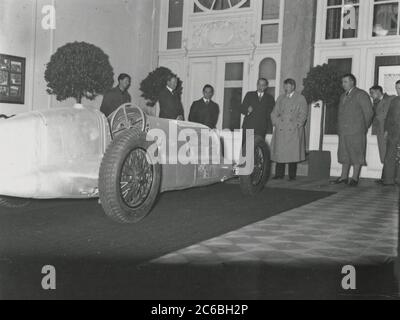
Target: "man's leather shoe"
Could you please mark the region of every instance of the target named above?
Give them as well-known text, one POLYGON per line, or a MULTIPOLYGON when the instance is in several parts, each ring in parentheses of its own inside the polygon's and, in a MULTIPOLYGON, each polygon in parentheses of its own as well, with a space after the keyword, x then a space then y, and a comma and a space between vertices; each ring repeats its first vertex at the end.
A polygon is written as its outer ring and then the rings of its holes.
POLYGON ((331 184, 335 185, 344 184, 348 184, 349 182, 349 180, 347 179, 338 178, 337 180, 331 181, 331 184))
POLYGON ((282 180, 285 178, 280 176, 276 176, 272 179, 275 180, 282 180))
POLYGON ((357 187, 359 185, 359 181, 357 181, 353 179, 351 179, 348 184, 350 187, 357 187))

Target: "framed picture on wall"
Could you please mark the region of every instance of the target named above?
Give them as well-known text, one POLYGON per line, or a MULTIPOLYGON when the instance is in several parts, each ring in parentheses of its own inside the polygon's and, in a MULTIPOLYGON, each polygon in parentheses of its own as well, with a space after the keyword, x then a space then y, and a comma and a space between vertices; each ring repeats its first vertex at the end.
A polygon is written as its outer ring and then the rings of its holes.
POLYGON ((25 104, 25 81, 26 63, 26 59, 22 57, 0 54, 0 103, 21 104, 25 104))
POLYGON ((379 84, 384 88, 384 92, 385 92, 390 95, 397 95, 395 87, 395 83, 400 80, 400 66, 381 66, 379 69, 379 84))

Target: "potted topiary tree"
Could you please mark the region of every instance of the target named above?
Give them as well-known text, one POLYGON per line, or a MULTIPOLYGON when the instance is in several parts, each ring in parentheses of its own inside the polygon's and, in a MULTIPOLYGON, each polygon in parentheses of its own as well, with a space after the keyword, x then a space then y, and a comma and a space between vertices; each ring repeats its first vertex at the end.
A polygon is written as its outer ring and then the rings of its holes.
POLYGON ((60 47, 52 56, 47 66, 45 73, 45 79, 48 87, 47 92, 52 95, 55 95, 58 101, 63 101, 69 98, 74 98, 78 106, 82 104, 82 99, 94 100, 99 95, 103 94, 113 86, 114 80, 114 76, 113 69, 109 61, 109 57, 99 48, 91 44, 83 42, 73 42, 60 47))
POLYGON ((312 68, 303 82, 304 87, 303 94, 314 109, 321 109, 320 115, 319 146, 318 150, 311 150, 309 156, 309 177, 315 179, 329 179, 330 175, 331 161, 331 155, 329 151, 323 151, 323 147, 325 131, 325 117, 327 108, 337 108, 343 89, 341 85, 341 76, 334 67, 328 64, 325 64, 312 68))
MULTIPOLYGON (((168 76, 172 75, 176 76, 171 70, 165 67, 159 67, 152 72, 142 81, 140 85, 140 89, 142 92, 142 96, 147 102, 147 106, 153 109, 153 110, 158 108, 159 95, 162 89, 166 87, 168 76)), ((183 82, 178 78, 178 85, 176 91, 181 97, 183 88, 183 82)), ((157 114, 157 110, 152 113, 157 114)))

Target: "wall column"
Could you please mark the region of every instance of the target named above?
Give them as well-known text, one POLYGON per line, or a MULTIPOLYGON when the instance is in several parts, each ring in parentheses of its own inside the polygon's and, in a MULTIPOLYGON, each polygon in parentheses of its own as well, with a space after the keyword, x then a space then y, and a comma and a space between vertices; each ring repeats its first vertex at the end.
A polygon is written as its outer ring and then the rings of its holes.
POLYGON ((313 65, 316 15, 317 0, 287 0, 285 3, 285 10, 283 28, 283 41, 281 67, 281 80, 283 81, 288 78, 293 78, 297 82, 299 90, 302 90, 303 80, 313 65))

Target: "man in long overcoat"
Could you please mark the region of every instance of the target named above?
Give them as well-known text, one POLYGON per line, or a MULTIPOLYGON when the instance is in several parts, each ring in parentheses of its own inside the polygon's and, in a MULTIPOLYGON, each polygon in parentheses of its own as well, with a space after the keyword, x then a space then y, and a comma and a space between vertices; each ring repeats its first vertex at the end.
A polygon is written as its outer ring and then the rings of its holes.
POLYGON ((383 185, 395 185, 396 183, 400 184, 399 156, 400 142, 400 80, 396 84, 396 90, 398 95, 399 96, 393 99, 389 110, 385 125, 385 135, 387 143, 387 150, 385 160, 384 170, 383 185))
POLYGON ((272 161, 276 162, 276 170, 275 179, 283 179, 285 175, 286 164, 289 164, 289 176, 290 180, 295 180, 297 175, 297 169, 298 163, 305 161, 306 157, 306 148, 305 127, 308 117, 309 108, 304 96, 296 92, 296 83, 293 79, 289 79, 284 82, 285 93, 278 98, 276 105, 271 115, 272 123, 274 127, 274 131, 271 148, 272 154, 272 161))
POLYGON ((374 114, 372 102, 368 93, 356 87, 357 81, 354 75, 348 74, 342 78, 342 83, 345 93, 341 96, 338 115, 338 131, 339 139, 338 160, 342 165, 342 173, 341 177, 333 182, 335 184, 345 183, 353 187, 358 186, 362 167, 366 165, 367 135, 369 129, 371 125, 374 114), (353 167, 353 177, 349 180, 350 168, 353 167))
MULTIPOLYGON (((384 93, 382 86, 375 86, 370 89, 370 94, 374 102, 374 107, 375 115, 374 119, 373 124, 377 137, 379 151, 381 162, 384 165, 387 151, 387 140, 385 136, 385 124, 387 117, 392 101, 394 97, 384 93)), ((377 182, 380 184, 384 183, 382 173, 382 179, 377 182)))

